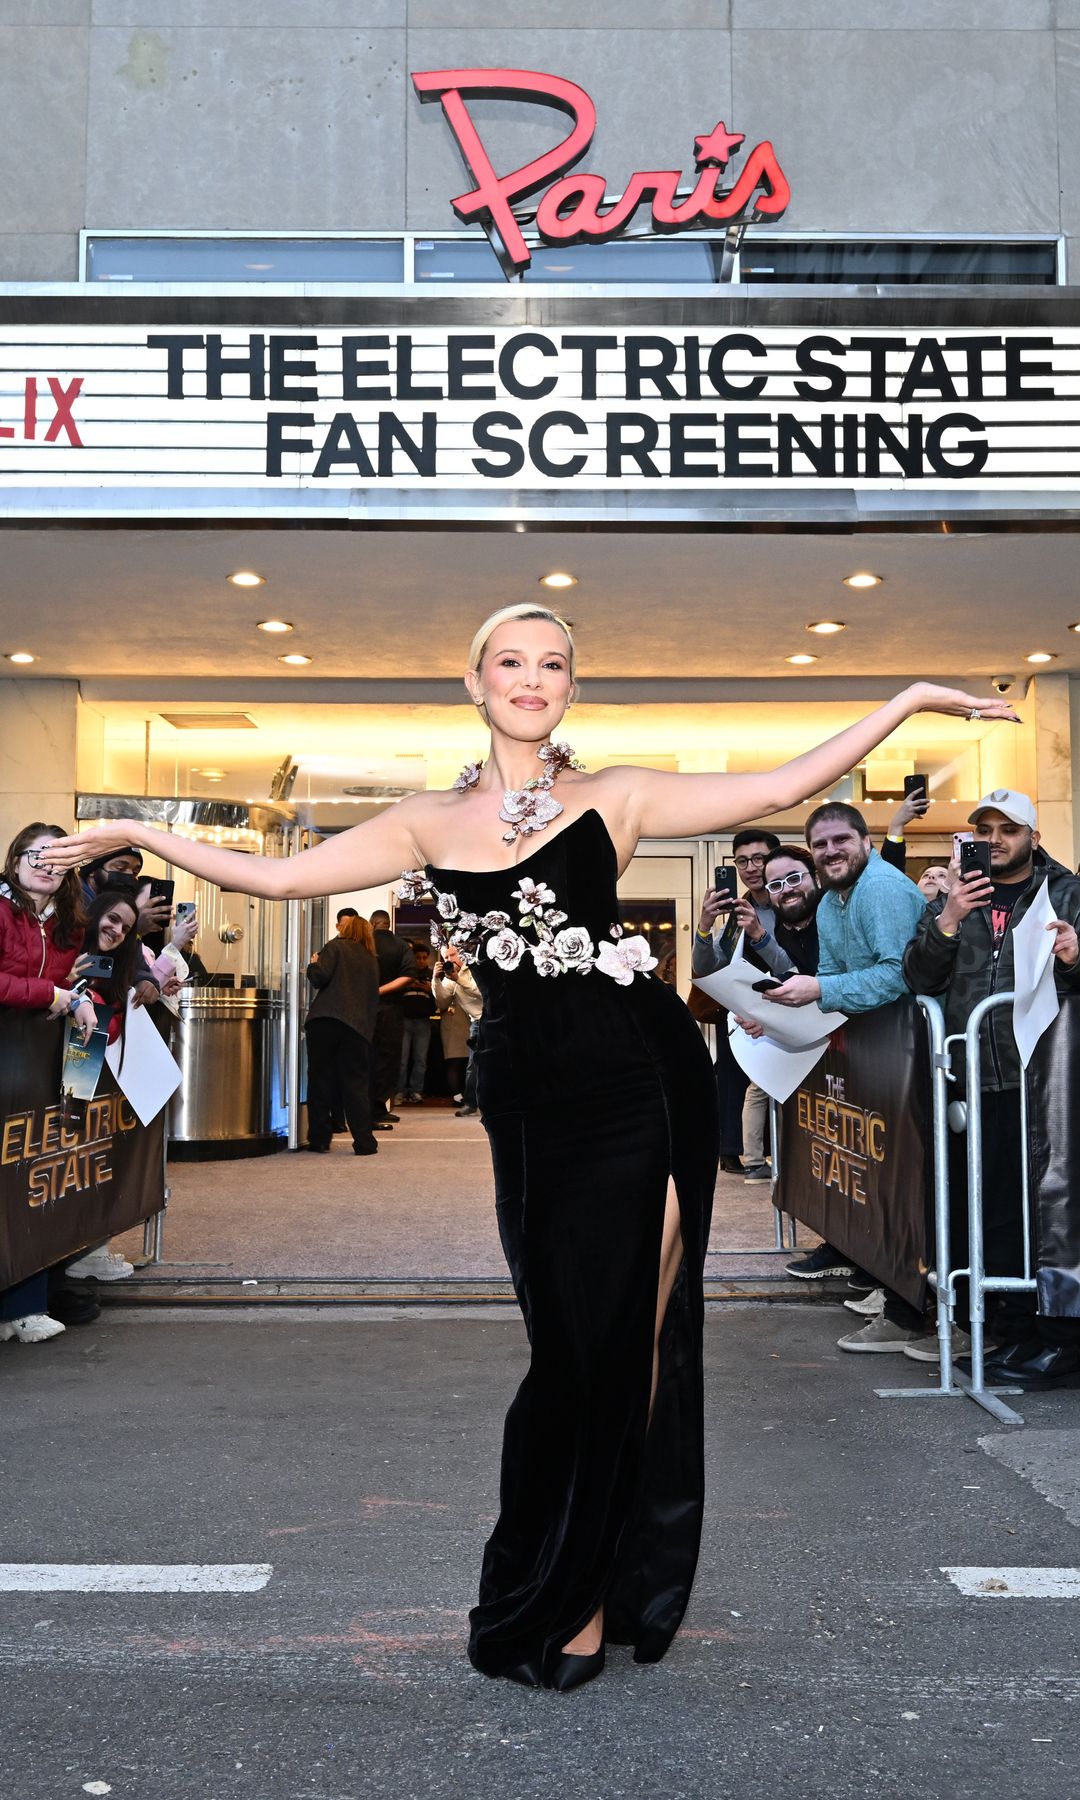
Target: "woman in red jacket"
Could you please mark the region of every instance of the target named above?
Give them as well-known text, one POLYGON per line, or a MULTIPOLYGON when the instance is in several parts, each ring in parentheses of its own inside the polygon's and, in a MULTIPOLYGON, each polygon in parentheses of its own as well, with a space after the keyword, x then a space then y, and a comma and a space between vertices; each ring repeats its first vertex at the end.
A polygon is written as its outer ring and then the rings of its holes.
MULTIPOLYGON (((83 944, 80 884, 74 871, 53 869, 46 860, 49 843, 64 835, 62 827, 36 822, 22 829, 9 846, 0 887, 0 1030, 5 1010, 34 1011, 56 1020, 70 1012, 87 1042, 97 1019, 92 1003, 71 991, 72 967, 83 944)), ((47 1314, 47 1275, 44 1270, 0 1294, 0 1340, 16 1336, 21 1342, 38 1342, 61 1333, 65 1326, 47 1314)))

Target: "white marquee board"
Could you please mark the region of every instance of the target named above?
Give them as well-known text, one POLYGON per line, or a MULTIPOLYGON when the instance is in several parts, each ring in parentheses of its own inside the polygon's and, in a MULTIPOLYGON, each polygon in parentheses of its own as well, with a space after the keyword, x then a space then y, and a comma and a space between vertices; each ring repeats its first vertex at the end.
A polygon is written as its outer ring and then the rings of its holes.
POLYGON ((675 328, 449 330, 416 325, 357 330, 57 325, 0 329, 0 511, 17 508, 19 489, 242 489, 251 492, 347 489, 653 491, 962 489, 1060 491, 1080 482, 1080 329, 719 328, 704 322, 675 328))

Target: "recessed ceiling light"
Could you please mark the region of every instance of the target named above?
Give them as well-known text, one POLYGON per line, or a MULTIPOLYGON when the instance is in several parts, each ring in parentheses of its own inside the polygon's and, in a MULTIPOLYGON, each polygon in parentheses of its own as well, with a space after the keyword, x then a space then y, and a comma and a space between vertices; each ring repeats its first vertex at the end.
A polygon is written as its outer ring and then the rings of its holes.
POLYGON ((1056 653, 1051 653, 1044 651, 1037 651, 1028 655, 1026 659, 1029 663, 1036 664, 1045 664, 1057 659, 1056 653))
POLYGON ((5 653, 5 659, 15 664, 24 665, 31 664, 36 661, 36 657, 32 654, 26 651, 20 651, 11 653, 5 653))
POLYGON ((797 653, 784 659, 790 664, 799 665, 805 665, 814 663, 819 659, 816 655, 808 653, 797 653))
POLYGON ((227 579, 231 584, 243 588, 254 588, 265 584, 265 578, 251 570, 238 570, 228 575, 227 579))
POLYGON ((205 767, 193 772, 201 774, 203 778, 213 781, 225 779, 226 771, 222 769, 210 767, 205 767))
POLYGON ((855 589, 868 589, 880 584, 884 578, 869 572, 857 572, 843 579, 845 585, 855 589))
POLYGON ((1080 622, 1072 624, 1067 628, 1074 633, 1080 633, 1080 622))
POLYGON ((569 588, 577 584, 577 578, 566 572, 556 571, 548 574, 540 579, 540 584, 553 589, 564 589, 569 588))
POLYGON ((270 619, 258 622, 257 628, 264 632, 280 634, 289 632, 294 629, 294 625, 290 622, 277 619, 270 619))
POLYGON ((310 664, 313 660, 311 656, 301 653, 295 652, 279 656, 277 660, 289 665, 303 665, 310 664))
POLYGON ((846 628, 846 623, 837 621, 820 621, 807 624, 806 630, 821 635, 829 635, 838 633, 846 628))

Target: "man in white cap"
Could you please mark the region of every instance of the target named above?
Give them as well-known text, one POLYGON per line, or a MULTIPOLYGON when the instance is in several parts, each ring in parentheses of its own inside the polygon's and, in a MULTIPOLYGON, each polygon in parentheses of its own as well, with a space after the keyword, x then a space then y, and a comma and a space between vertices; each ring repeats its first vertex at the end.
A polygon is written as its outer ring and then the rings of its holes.
MULTIPOLYGON (((1041 849, 1035 806, 1026 794, 998 788, 984 798, 969 817, 976 839, 990 846, 991 879, 978 874, 961 879, 930 905, 904 955, 904 976, 913 992, 944 996, 947 1032, 961 1035, 974 1008, 993 991, 1007 992, 1014 986, 1013 931, 1044 884, 1055 916, 1052 926, 1056 984, 1063 993, 1080 992, 1080 880, 1041 849)), ((994 1097, 982 1107, 984 1249, 986 1273, 1005 1276, 1023 1274, 1021 1194, 1024 1149, 1020 1123, 1021 1064, 1008 1008, 998 1008, 987 1019, 981 1068, 983 1093, 994 1097)), ((1034 1294, 1022 1292, 1001 1297, 991 1325, 998 1345, 985 1359, 988 1378, 1028 1387, 1052 1387, 1080 1378, 1080 1321, 1036 1315, 1034 1294)), ((964 1136, 950 1136, 950 1156, 954 1267, 967 1266, 966 1145, 964 1136)), ((917 1360, 932 1360, 935 1351, 929 1346, 904 1347, 917 1360)), ((953 1055, 962 1093, 962 1056, 953 1055)))

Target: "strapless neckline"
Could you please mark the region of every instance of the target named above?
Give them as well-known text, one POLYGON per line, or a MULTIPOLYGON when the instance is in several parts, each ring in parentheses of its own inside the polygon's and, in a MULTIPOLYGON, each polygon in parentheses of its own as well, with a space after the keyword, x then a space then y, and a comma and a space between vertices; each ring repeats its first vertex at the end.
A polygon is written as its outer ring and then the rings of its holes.
POLYGON ((424 865, 424 873, 475 878, 482 878, 507 875, 516 875, 520 870, 525 869, 540 855, 590 817, 597 819, 608 843, 614 852, 615 847, 602 816, 595 807, 589 807, 529 854, 514 864, 495 869, 467 870, 430 863, 424 865))

